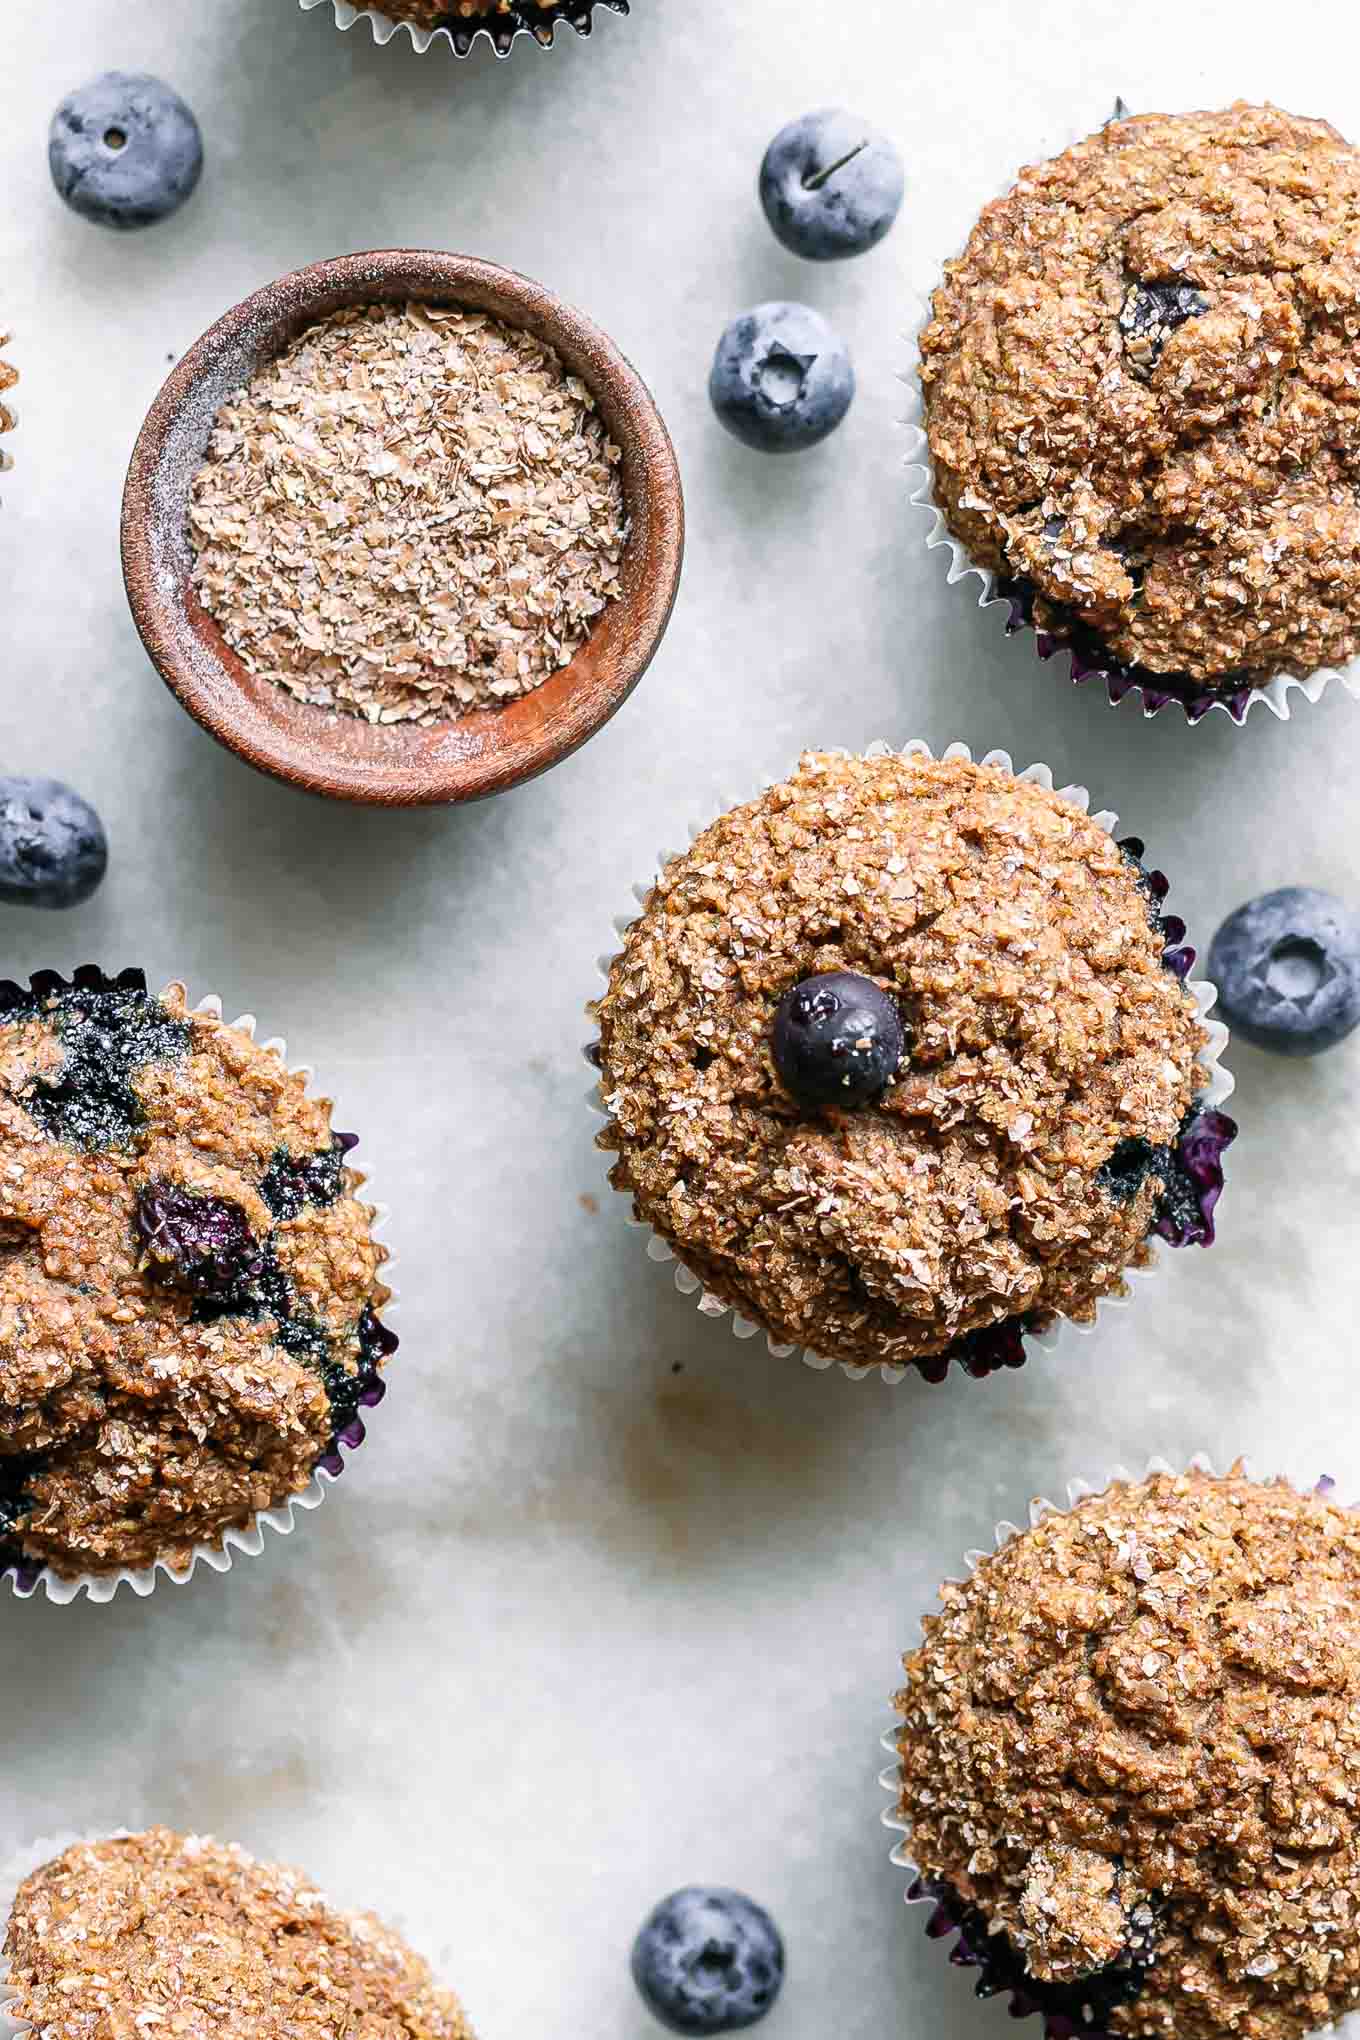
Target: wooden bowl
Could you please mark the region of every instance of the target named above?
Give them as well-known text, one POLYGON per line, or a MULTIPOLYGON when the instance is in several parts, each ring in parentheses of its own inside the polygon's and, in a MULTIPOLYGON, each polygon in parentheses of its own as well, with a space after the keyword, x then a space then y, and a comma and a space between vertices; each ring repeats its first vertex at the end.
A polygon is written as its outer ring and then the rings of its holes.
POLYGON ((667 627, 681 572, 684 531, 682 483, 670 438, 645 384, 603 332, 541 285, 489 262, 440 251, 384 250, 318 263, 280 279, 226 313, 178 363, 149 412, 132 455, 122 509, 122 558, 129 603, 148 655, 180 702, 211 735, 250 764, 300 788, 331 798, 393 806, 457 802, 486 796, 527 780, 565 758, 610 718, 645 672, 667 627), (410 300, 480 309, 549 343, 592 392, 609 433, 619 448, 629 532, 620 572, 622 594, 611 601, 570 663, 531 692, 495 709, 479 709, 434 726, 380 725, 298 700, 275 682, 249 674, 191 590, 188 496, 220 404, 304 328, 347 306, 410 300))

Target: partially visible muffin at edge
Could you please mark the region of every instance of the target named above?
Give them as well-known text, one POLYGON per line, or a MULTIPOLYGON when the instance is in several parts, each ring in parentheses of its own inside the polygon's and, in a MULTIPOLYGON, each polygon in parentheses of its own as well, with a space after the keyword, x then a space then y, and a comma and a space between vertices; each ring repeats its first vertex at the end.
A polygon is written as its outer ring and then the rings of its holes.
POLYGON ((1087 813, 1005 769, 954 759, 806 753, 792 778, 717 820, 663 871, 625 939, 598 1007, 600 1080, 608 1119, 598 1143, 616 1154, 610 1180, 713 1293, 781 1339, 835 1359, 931 1369, 965 1339, 1004 1322, 1041 1330, 1059 1314, 1085 1321, 1141 1259, 1165 1189, 1169 1154, 1203 1084, 1206 1035, 1189 994, 1163 962, 1164 938, 1140 868, 1087 813), (788 989, 813 974, 845 971, 871 978, 898 1001, 908 1041, 899 1075, 879 1099, 855 1111, 805 1110, 780 1085, 770 1048, 775 1012, 788 989))
POLYGON ((4 2010, 47 2040, 83 2040, 91 2034, 172 2033, 186 2040, 334 2040, 340 2034, 421 2036, 421 2040, 474 2040, 457 1998, 434 1982, 427 1964, 374 1915, 338 1912, 301 1872, 257 1862, 239 1847, 156 1828, 141 1834, 74 1846, 27 1877, 15 1897, 4 1942, 9 1986, 19 1994, 4 2010))
MULTIPOLYGON (((18 373, 10 362, 5 359, 4 351, 9 341, 9 335, 0 326, 0 435, 13 430, 16 421, 12 410, 5 401, 6 393, 13 388, 18 381, 18 373)), ((0 468, 8 464, 8 458, 0 448, 0 468)))
POLYGON ((387 1252, 372 1236, 372 1211, 356 1197, 362 1178, 345 1163, 351 1139, 331 1132, 329 1101, 313 1098, 279 1055, 208 1013, 188 1010, 181 984, 152 996, 136 971, 112 980, 90 971, 69 984, 51 975, 32 990, 0 986, 0 1567, 42 1568, 70 1575, 186 1562, 193 1549, 303 1490, 381 1389, 377 1370, 395 1343, 376 1315, 390 1294, 379 1273, 387 1252))
POLYGON ((492 17, 533 16, 558 11, 560 0, 381 0, 381 11, 393 19, 409 21, 421 28, 455 27, 464 22, 492 17))
POLYGON ((1056 2031, 1201 2040, 1297 2040, 1360 2004, 1360 1517, 1317 1494, 1249 1478, 1240 1467, 1223 1477, 1198 1471, 1114 1486, 1016 1536, 963 1582, 941 1588, 943 1612, 925 1617, 923 1643, 906 1658, 899 1747, 904 1848, 977 1971, 979 1994, 1016 1991, 1020 2008, 1049 2015, 1056 2031))
POLYGON ((1352 370, 1360 340, 1360 154, 1325 122, 1240 103, 1225 111, 1126 118, 1020 175, 1013 190, 986 207, 960 258, 948 264, 921 341, 921 375, 934 490, 949 527, 971 556, 1023 592, 1039 628, 1063 639, 1085 632, 1122 666, 1229 690, 1345 663, 1360 653, 1360 411, 1352 370))

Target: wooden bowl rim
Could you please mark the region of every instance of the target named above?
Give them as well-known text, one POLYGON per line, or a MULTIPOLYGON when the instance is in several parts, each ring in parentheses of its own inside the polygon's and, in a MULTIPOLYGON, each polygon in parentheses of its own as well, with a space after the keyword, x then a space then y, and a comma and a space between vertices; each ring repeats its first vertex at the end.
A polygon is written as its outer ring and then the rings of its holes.
POLYGON ((482 258, 428 249, 380 249, 315 263, 276 279, 226 311, 176 363, 145 418, 133 450, 121 509, 123 575, 131 611, 149 658, 182 705, 214 738, 250 765, 317 796, 369 804, 404 806, 476 800, 526 781, 570 755, 616 712, 646 670, 664 634, 676 599, 684 552, 683 490, 674 446, 646 384, 603 329, 536 280, 482 258), (345 306, 403 299, 486 310, 547 340, 590 389, 611 437, 619 444, 629 530, 623 561, 624 594, 612 601, 573 660, 528 695, 421 730, 413 725, 376 726, 302 701, 246 672, 190 595, 186 572, 167 563, 168 546, 187 556, 186 492, 206 445, 204 390, 239 386, 241 374, 224 375, 229 364, 267 359, 306 326, 345 306), (192 465, 181 459, 192 433, 202 433, 192 465))

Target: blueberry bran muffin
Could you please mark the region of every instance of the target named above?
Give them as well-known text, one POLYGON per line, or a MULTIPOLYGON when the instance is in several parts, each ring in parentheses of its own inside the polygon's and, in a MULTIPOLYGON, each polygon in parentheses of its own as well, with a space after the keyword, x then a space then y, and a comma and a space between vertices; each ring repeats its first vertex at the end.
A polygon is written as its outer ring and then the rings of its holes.
POLYGON ((1197 1108, 1206 1035, 1181 980, 1194 953, 1179 946, 1185 926, 1158 912, 1167 884, 1076 806, 998 766, 951 759, 806 753, 792 778, 717 820, 664 869, 611 966, 595 1050, 608 1119, 598 1144, 616 1154, 610 1180, 710 1291, 783 1341, 850 1363, 913 1366, 938 1381, 953 1357, 975 1374, 1024 1361, 1023 1335, 1063 1315, 1085 1321, 1146 1255, 1149 1233, 1207 1242, 1230 1122, 1197 1108), (775 1015, 790 986, 827 971, 859 973, 896 999, 908 1043, 895 1083, 862 1110, 806 1110, 780 1085, 770 1047, 775 1015))
POLYGON ((1252 692, 1280 673, 1301 677, 1360 654, 1360 416, 1352 376, 1360 329, 1360 154, 1326 123, 1240 103, 1225 111, 1121 118, 1053 160, 1023 170, 1013 190, 986 207, 960 259, 948 264, 921 341, 921 376, 934 491, 949 529, 979 565, 992 569, 1039 632, 1072 645, 1079 673, 1097 668, 1201 712, 1219 698, 1241 713, 1252 692))
POLYGON ((924 1894, 940 1903, 932 1933, 961 1932, 955 1959, 980 1969, 979 1996, 1012 1991, 1017 2011, 1043 2013, 1053 2035, 1176 2036, 1176 2040, 1294 2040, 1353 2009, 1360 1991, 1360 1519, 1317 1493, 1251 1480, 1239 1466, 1222 1478, 1200 1470, 1113 1487, 1015 1537, 965 1582, 941 1588, 943 1613, 927 1616, 900 1695, 901 1814, 924 1894))
POLYGON ((312 1098, 279 1056, 206 1012, 188 1012, 181 984, 151 996, 139 971, 112 979, 86 969, 68 983, 49 972, 26 987, 0 985, 0 1569, 33 1575, 45 1565, 64 1576, 187 1563, 191 1550, 305 1489, 318 1466, 340 1471, 339 1445, 362 1441, 360 1411, 381 1399, 380 1365, 397 1343, 376 1316, 389 1294, 379 1274, 387 1251, 371 1237, 372 1212, 356 1198, 363 1179, 345 1161, 354 1138, 331 1133, 329 1102, 312 1098))
POLYGON ((70 1848, 24 1880, 12 1906, 4 1948, 17 1998, 5 2010, 48 2040, 119 2040, 157 2032, 183 2040, 447 2040, 474 2040, 457 1998, 434 1983, 428 1965, 373 1915, 337 1912, 302 1873, 257 1862, 239 1847, 155 1828, 144 1833, 70 1848))

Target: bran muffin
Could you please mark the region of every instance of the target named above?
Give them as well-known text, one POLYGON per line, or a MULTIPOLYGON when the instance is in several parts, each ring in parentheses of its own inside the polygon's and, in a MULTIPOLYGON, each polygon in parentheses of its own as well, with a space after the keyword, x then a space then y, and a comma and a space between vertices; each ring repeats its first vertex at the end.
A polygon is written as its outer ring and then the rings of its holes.
POLYGON ((181 984, 151 996, 140 972, 79 971, 71 983, 44 973, 28 988, 0 985, 0 1569, 74 1577, 188 1563, 194 1550, 307 1489, 315 1470, 341 1471, 340 1445, 362 1442, 360 1411, 381 1399, 380 1365, 396 1344, 376 1315, 390 1294, 379 1272, 386 1257, 346 1157, 354 1138, 331 1132, 329 1101, 311 1098, 279 1054, 206 1011, 188 1011, 181 984))
POLYGON ((924 414, 935 496, 951 532, 1046 637, 1071 644, 1078 664, 1200 711, 1220 699, 1240 714, 1252 693, 1280 674, 1302 678, 1360 654, 1360 420, 1351 367, 1360 335, 1360 154, 1325 122, 1240 103, 1224 111, 1120 118, 1051 161, 1023 170, 1013 190, 986 207, 960 258, 948 264, 920 342, 924 414))
POLYGON ((1240 1466, 1221 1478, 1204 1469, 1112 1486, 1014 1536, 962 1583, 945 1584, 899 1694, 900 1817, 923 1895, 938 1902, 932 1933, 961 1932, 955 1960, 980 1969, 979 1996, 1013 1992, 1015 2011, 1042 2013, 1049 2032, 1205 2040, 1297 2040, 1360 2003, 1360 1518, 1325 1497, 1251 1479, 1240 1466))
POLYGON ((793 777, 717 820, 663 870, 612 964, 596 1018, 611 1181, 708 1291, 781 1341, 856 1366, 912 1367, 938 1381, 953 1358, 977 1375, 1024 1361, 1024 1335, 1066 1317, 1086 1322, 1148 1253, 1148 1234, 1207 1243, 1230 1122, 1200 1108, 1208 1036, 1181 980, 1194 953, 1179 946, 1185 926, 1159 914, 1166 883, 1079 807, 1001 765, 906 754, 805 753, 793 777), (807 1105, 781 1081, 773 1043, 792 988, 844 972, 897 1011, 906 1049, 885 1087, 854 1109, 807 1105))
POLYGON ((427 1964, 375 1916, 337 1912, 307 1878, 295 1871, 257 1862, 238 1847, 156 1828, 140 1834, 75 1845, 25 1879, 14 1900, 4 1944, 9 1986, 19 1994, 5 2012, 48 2040, 123 2040, 123 2036, 165 2032, 190 2040, 334 2040, 342 2033, 356 2040, 474 2040, 456 1996, 436 1985, 427 1964))

